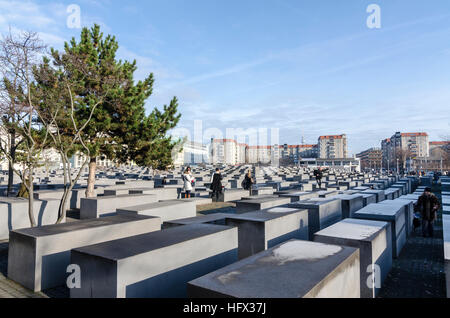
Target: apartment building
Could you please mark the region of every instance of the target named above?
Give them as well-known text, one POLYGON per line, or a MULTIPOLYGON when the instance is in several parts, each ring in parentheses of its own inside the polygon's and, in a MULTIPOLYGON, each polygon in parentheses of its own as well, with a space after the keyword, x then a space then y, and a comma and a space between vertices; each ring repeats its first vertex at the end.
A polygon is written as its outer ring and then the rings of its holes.
POLYGON ((345 134, 341 135, 320 136, 318 142, 319 158, 324 159, 347 158, 348 153, 347 146, 347 138, 345 134))
POLYGON ((361 165, 361 169, 378 169, 382 168, 383 156, 382 149, 380 148, 370 148, 356 155, 356 157, 360 159, 361 165))

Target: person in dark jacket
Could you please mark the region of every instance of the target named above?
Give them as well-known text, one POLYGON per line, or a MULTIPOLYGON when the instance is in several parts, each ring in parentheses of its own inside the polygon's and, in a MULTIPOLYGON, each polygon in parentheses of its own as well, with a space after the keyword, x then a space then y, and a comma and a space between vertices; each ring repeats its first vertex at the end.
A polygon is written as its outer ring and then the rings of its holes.
POLYGON ((321 188, 321 184, 323 176, 323 173, 321 167, 320 167, 314 171, 314 175, 316 179, 317 183, 319 187, 320 188, 321 188))
POLYGON ((219 197, 222 192, 222 184, 221 182, 223 178, 222 176, 219 168, 217 168, 215 173, 212 175, 211 180, 211 184, 210 188, 212 191, 212 198, 214 198, 215 196, 216 202, 219 200, 219 197))
POLYGON ((247 174, 245 176, 243 183, 243 187, 245 190, 249 190, 250 196, 252 195, 252 187, 254 183, 250 170, 248 170, 247 174))
POLYGON ((417 204, 417 210, 420 212, 422 220, 422 232, 424 237, 433 237, 434 231, 434 222, 437 217, 437 212, 440 208, 440 204, 438 198, 431 192, 431 188, 427 187, 424 192, 419 198, 417 204))

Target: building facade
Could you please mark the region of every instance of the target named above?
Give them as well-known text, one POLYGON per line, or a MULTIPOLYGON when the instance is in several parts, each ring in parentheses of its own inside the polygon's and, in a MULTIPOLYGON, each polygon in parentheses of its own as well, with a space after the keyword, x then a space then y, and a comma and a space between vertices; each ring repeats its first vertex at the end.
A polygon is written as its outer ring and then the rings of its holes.
POLYGON ((356 157, 360 159, 361 163, 361 169, 365 170, 370 169, 382 169, 383 155, 381 148, 371 148, 369 149, 364 151, 356 155, 356 157))
POLYGON ((223 164, 234 165, 238 164, 238 145, 237 141, 230 139, 212 139, 210 147, 210 162, 213 164, 223 164))
POLYGON ((176 155, 174 159, 174 165, 176 166, 191 165, 195 165, 205 163, 209 163, 209 152, 207 146, 200 143, 188 141, 182 145, 182 150, 178 153, 176 155))
POLYGON ((319 158, 324 159, 347 158, 348 154, 347 141, 347 137, 344 133, 343 135, 320 136, 318 142, 319 158))
POLYGON ((430 155, 430 146, 428 134, 424 132, 406 133, 396 132, 392 137, 384 140, 381 143, 382 156, 383 166, 390 169, 400 167, 406 168, 406 164, 408 160, 412 160, 420 158, 428 158, 430 155))
MULTIPOLYGON (((286 144, 282 145, 260 146, 250 146, 246 144, 240 143, 232 139, 211 139, 210 151, 209 152, 211 164, 228 164, 232 165, 241 164, 272 164, 277 165, 298 164, 302 158, 319 158, 320 152, 320 144, 290 145, 286 144)), ((345 134, 340 136, 325 136, 334 138, 326 138, 328 146, 327 155, 331 155, 330 151, 333 150, 334 158, 347 158, 347 142, 345 134), (338 150, 330 149, 337 146, 338 150)), ((323 159, 329 159, 328 157, 323 159)))

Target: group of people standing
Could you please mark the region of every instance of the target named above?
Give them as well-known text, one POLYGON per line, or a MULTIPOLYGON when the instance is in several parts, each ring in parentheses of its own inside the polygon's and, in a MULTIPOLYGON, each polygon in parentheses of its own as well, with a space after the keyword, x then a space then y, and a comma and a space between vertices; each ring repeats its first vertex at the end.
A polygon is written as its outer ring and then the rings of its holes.
MULTIPOLYGON (((222 181, 223 177, 219 168, 217 168, 211 177, 210 182, 211 198, 215 198, 218 200, 223 190, 222 181)), ((183 187, 184 191, 186 194, 186 198, 190 198, 192 192, 195 185, 195 179, 192 175, 190 166, 182 173, 183 187)), ((243 188, 250 191, 250 195, 252 195, 252 187, 254 183, 254 179, 252 178, 252 174, 250 170, 248 170, 242 183, 243 188)))
MULTIPOLYGON (((217 201, 222 191, 222 183, 223 177, 219 168, 216 168, 215 173, 211 176, 210 183, 211 197, 213 198, 215 197, 217 201)), ((183 187, 184 191, 186 195, 186 198, 190 198, 195 184, 195 179, 192 175, 190 166, 182 173, 183 187)))

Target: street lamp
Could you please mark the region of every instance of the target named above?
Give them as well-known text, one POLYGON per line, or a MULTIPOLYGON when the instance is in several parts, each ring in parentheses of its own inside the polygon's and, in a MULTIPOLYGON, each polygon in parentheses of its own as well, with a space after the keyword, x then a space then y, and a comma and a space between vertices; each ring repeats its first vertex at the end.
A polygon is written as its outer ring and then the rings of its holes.
POLYGON ((397 175, 399 175, 399 160, 397 157, 397 175))

